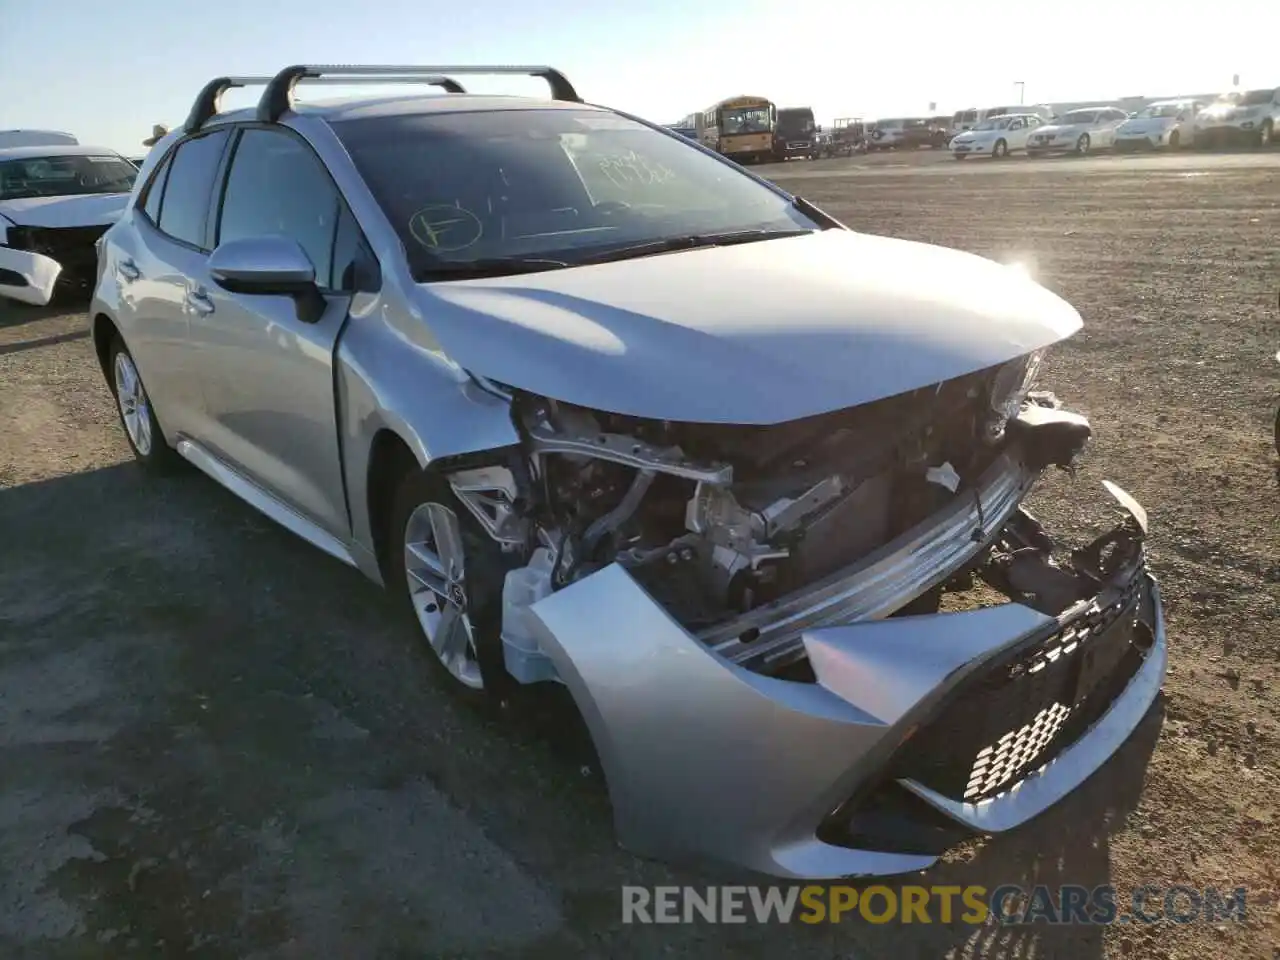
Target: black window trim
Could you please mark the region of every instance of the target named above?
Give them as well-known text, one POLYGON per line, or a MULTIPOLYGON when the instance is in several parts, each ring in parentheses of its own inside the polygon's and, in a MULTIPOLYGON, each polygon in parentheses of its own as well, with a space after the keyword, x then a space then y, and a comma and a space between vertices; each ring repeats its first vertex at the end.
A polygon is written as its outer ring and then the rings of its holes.
POLYGON ((159 215, 163 208, 164 189, 167 185, 168 176, 174 151, 170 148, 162 157, 140 191, 138 200, 135 205, 135 211, 152 226, 159 230, 158 221, 159 215), (148 214, 146 209, 151 193, 158 188, 160 192, 159 203, 157 210, 157 217, 153 218, 148 214))
MULTIPOLYGON (((336 253, 337 239, 344 208, 359 233, 361 242, 372 263, 377 285, 381 283, 381 269, 367 233, 328 167, 310 143, 297 131, 285 125, 252 121, 242 121, 219 126, 231 129, 233 134, 231 148, 225 154, 217 175, 206 226, 206 239, 214 250, 218 242, 227 186, 230 172, 244 132, 251 130, 260 130, 292 137, 312 156, 333 188, 339 206, 334 222, 328 271, 331 280, 334 272, 333 258, 336 253)), ((336 295, 348 295, 358 292, 373 292, 358 290, 343 290, 327 287, 320 287, 321 292, 336 295)))
MULTIPOLYGON (((207 256, 212 250, 172 235, 163 229, 158 221, 153 221, 146 215, 144 207, 146 199, 162 169, 170 167, 181 147, 192 141, 227 133, 210 188, 210 195, 206 200, 201 228, 202 240, 207 242, 210 205, 214 188, 224 167, 233 131, 223 124, 204 128, 194 135, 185 137, 177 141, 168 149, 140 195, 138 209, 150 225, 168 241, 207 256)), ((158 214, 162 220, 164 203, 167 195, 168 175, 167 173, 158 214)))

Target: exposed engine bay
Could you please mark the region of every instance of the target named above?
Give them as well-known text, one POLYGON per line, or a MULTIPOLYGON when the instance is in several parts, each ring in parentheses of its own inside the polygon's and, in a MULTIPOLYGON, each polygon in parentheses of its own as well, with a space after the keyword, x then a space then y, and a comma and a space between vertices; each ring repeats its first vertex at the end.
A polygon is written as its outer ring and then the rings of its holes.
MULTIPOLYGON (((699 634, 785 597, 874 552, 972 490, 977 479, 1015 443, 1021 460, 1036 473, 1053 463, 1068 469, 1091 435, 1086 419, 1061 409, 1053 395, 1029 393, 1041 356, 1037 353, 951 380, 853 408, 771 426, 699 424, 649 420, 595 411, 512 391, 513 415, 527 443, 505 464, 466 469, 448 475, 455 493, 502 550, 509 570, 508 589, 519 579, 526 604, 615 562, 621 565, 689 632, 699 634)), ((504 618, 504 634, 520 631, 510 607, 504 618)), ((979 531, 987 543, 1000 531, 979 531)))

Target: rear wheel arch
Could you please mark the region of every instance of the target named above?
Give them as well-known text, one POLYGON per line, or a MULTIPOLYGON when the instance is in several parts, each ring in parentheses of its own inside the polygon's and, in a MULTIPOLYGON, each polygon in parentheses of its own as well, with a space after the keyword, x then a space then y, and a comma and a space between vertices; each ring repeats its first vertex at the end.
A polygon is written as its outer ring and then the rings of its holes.
POLYGON ((111 345, 115 339, 123 339, 117 327, 112 319, 104 313, 99 313, 93 317, 92 328, 92 337, 95 351, 103 376, 109 379, 111 375, 109 367, 111 345))

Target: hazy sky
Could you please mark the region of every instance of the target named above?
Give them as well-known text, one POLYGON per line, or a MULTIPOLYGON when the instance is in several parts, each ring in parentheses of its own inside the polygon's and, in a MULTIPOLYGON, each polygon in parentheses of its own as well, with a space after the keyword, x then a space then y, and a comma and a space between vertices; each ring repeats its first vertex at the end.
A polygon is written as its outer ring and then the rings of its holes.
MULTIPOLYGON (((1216 3, 1136 0, 1041 0, 1035 3, 907 0, 862 4, 822 0, 522 0, 473 0, 469 3, 407 0, 0 0, 0 128, 39 127, 70 130, 84 141, 136 154, 154 122, 180 122, 199 87, 216 74, 268 74, 289 63, 548 63, 565 71, 586 99, 668 123, 726 96, 749 93, 767 96, 782 106, 811 105, 822 123, 840 116, 922 114, 935 101, 939 113, 974 105, 1017 102, 1015 81, 1025 81, 1026 103, 1228 90, 1236 73, 1243 87, 1280 86, 1276 0, 1220 0, 1216 3)), ((537 81, 467 81, 470 89, 537 93, 537 81)), ((227 105, 245 104, 253 94, 240 90, 227 105)))

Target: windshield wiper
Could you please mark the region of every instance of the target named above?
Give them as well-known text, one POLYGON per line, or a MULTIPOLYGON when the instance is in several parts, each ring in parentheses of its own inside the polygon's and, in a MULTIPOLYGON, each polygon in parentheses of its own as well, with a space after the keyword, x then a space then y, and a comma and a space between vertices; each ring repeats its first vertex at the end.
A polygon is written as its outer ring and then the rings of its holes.
POLYGON ((735 245, 809 234, 814 231, 803 229, 754 229, 719 233, 687 235, 643 242, 614 248, 576 261, 580 264, 593 264, 635 258, 703 247, 735 245))
POLYGON ((447 261, 423 267, 415 271, 415 280, 419 282, 453 279, 495 277, 538 272, 569 267, 569 263, 561 260, 546 258, 524 257, 495 257, 461 261, 447 261))

